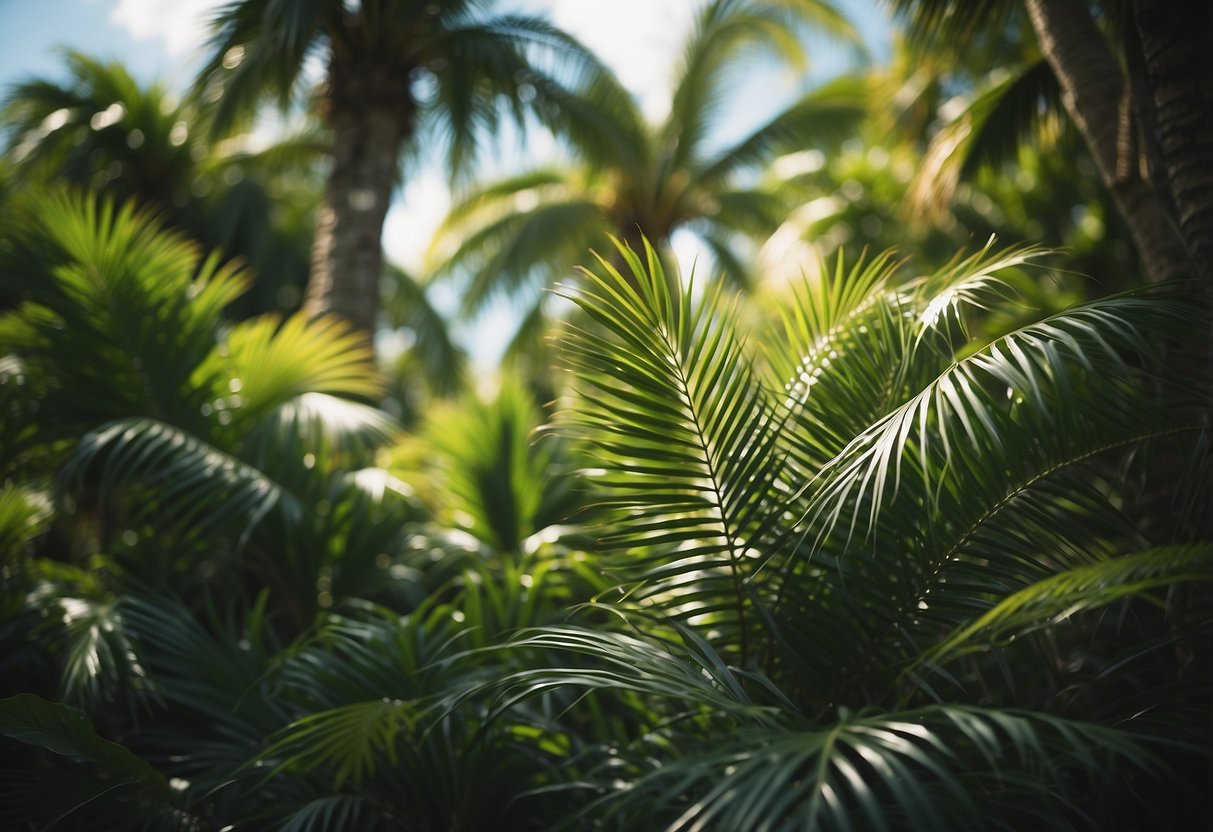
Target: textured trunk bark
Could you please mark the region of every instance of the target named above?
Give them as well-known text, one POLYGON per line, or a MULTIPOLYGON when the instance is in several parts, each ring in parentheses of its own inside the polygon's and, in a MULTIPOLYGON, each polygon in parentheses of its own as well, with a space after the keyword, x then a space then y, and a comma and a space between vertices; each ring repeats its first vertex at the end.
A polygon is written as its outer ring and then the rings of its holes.
MULTIPOLYGON (((1206 310, 1213 295, 1213 8, 1208 0, 1132 0, 1143 74, 1151 98, 1154 126, 1153 140, 1176 211, 1179 226, 1191 263, 1191 270, 1201 286, 1206 310)), ((1209 334, 1211 321, 1205 320, 1206 341, 1191 354, 1183 354, 1184 371, 1203 382, 1207 391, 1213 391, 1213 334, 1209 334)), ((1206 540, 1213 539, 1213 483, 1206 482, 1205 510, 1197 522, 1197 532, 1206 540)), ((1209 667, 1213 662, 1213 652, 1206 646, 1197 657, 1196 666, 1209 667)), ((1213 765, 1206 769, 1209 785, 1213 788, 1213 765)), ((1206 413, 1206 430, 1213 422, 1213 413, 1206 413)))
POLYGON ((1146 80, 1152 99, 1157 146, 1176 211, 1180 230, 1198 276, 1206 282, 1213 281, 1213 9, 1208 0, 1134 0, 1133 6, 1146 80))
POLYGON ((381 235, 391 193, 396 181, 400 151, 404 136, 398 113, 380 108, 359 109, 356 103, 334 102, 327 117, 332 137, 332 168, 326 186, 324 202, 318 216, 313 246, 305 310, 310 317, 331 313, 339 315, 370 336, 375 328, 379 305, 379 287, 382 269, 381 235))
MULTIPOLYGON (((1142 175, 1137 160, 1122 160, 1122 106, 1126 85, 1124 75, 1095 24, 1084 0, 1026 0, 1027 11, 1040 47, 1061 86, 1064 105, 1084 139, 1132 234, 1148 280, 1155 281, 1190 275, 1190 262, 1174 219, 1170 202, 1142 175)), ((1134 148, 1135 142, 1127 142, 1127 148, 1134 148)))

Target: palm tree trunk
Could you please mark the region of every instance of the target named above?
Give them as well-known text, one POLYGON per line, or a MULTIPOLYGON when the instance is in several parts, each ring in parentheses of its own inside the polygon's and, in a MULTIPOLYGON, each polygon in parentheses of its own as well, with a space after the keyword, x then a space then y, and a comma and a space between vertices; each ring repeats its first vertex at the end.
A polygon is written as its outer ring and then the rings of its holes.
POLYGON ((1151 94, 1159 153, 1176 210, 1179 227, 1198 276, 1207 282, 1213 279, 1213 56, 1213 9, 1206 0, 1134 0, 1133 4, 1147 84, 1151 94))
POLYGON ((382 228, 397 175, 399 155, 405 135, 400 112, 382 107, 359 106, 364 102, 331 101, 327 120, 331 131, 333 166, 327 182, 324 203, 318 216, 312 252, 310 275, 304 310, 312 317, 331 312, 345 318, 370 338, 376 326, 383 259, 381 245, 382 228))
POLYGON ((1143 176, 1136 158, 1121 158, 1125 152, 1133 152, 1136 142, 1122 142, 1122 118, 1128 117, 1132 108, 1121 108, 1127 91, 1125 77, 1094 21, 1084 0, 1026 0, 1026 8, 1041 50, 1061 85, 1064 105, 1085 140, 1100 171, 1132 233, 1148 279, 1154 282, 1190 274, 1190 262, 1172 213, 1172 204, 1143 176))

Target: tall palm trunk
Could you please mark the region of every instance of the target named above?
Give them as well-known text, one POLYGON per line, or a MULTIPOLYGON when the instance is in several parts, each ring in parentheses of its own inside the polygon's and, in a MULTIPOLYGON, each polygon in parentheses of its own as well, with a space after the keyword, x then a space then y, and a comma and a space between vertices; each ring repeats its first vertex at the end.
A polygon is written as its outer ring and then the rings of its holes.
POLYGON ((1206 281, 1213 280, 1213 54, 1213 9, 1206 0, 1134 0, 1135 21, 1140 41, 1144 70, 1152 101, 1158 148, 1183 238, 1198 275, 1206 281))
POLYGON ((397 179, 400 151, 410 129, 413 104, 406 87, 398 79, 382 80, 383 72, 366 71, 364 67, 334 62, 331 68, 325 117, 331 132, 333 166, 326 185, 325 199, 317 219, 305 309, 310 316, 335 312, 369 336, 374 332, 379 306, 379 290, 383 260, 380 238, 392 191, 397 179))
POLYGON ((1190 263, 1173 216, 1171 203, 1144 177, 1138 164, 1136 142, 1122 140, 1135 134, 1137 126, 1122 120, 1132 118, 1133 108, 1126 106, 1126 83, 1122 71, 1095 24, 1084 0, 1026 0, 1027 11, 1041 50, 1061 85, 1064 105, 1083 136, 1100 171, 1132 233, 1148 279, 1156 281, 1190 274, 1190 263))

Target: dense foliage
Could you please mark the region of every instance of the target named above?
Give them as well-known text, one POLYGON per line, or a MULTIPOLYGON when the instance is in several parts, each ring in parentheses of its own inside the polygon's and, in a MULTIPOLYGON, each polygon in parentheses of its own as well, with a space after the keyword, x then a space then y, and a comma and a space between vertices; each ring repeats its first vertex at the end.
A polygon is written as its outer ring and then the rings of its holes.
MULTIPOLYGON (((1143 285, 1094 170, 1060 164, 1051 133, 1012 151, 1018 169, 1007 175, 983 118, 1012 123, 1015 106, 972 54, 904 64, 824 87, 719 155, 698 144, 719 102, 711 89, 742 45, 774 38, 798 54, 787 24, 809 20, 850 31, 826 3, 720 0, 704 5, 668 124, 648 129, 622 88, 576 42, 528 17, 504 33, 566 46, 598 83, 576 95, 549 78, 546 118, 580 144, 586 173, 618 191, 593 209, 598 241, 541 220, 569 191, 485 228, 527 228, 533 248, 494 248, 494 230, 454 241, 485 270, 464 277, 486 292, 547 270, 565 321, 553 339, 474 392, 459 343, 423 282, 389 265, 380 319, 413 348, 388 361, 352 322, 273 302, 282 280, 261 258, 318 205, 313 148, 289 144, 258 158, 203 139, 217 113, 138 86, 121 68, 70 55, 71 84, 28 83, 13 90, 0 210, 0 827, 16 829, 788 830, 1183 829, 1209 821, 1213 623, 1207 302, 1197 279, 1143 285), (695 216, 720 221, 718 262, 679 273, 667 243, 672 227, 695 216), (685 189, 667 222, 604 211, 659 180, 685 189), (221 208, 244 182, 283 211, 225 238, 221 208), (962 85, 971 96, 960 122, 942 118, 943 88, 962 85), (608 104, 630 113, 615 136, 588 127, 608 104), (964 247, 965 235, 994 229, 1019 242, 964 247), (159 152, 174 173, 145 180, 131 175, 159 152), (902 242, 915 260, 855 246, 902 242), (942 142, 964 130, 969 142, 941 161, 942 142), (1072 267, 1121 270, 1080 281, 1072 267), (1021 241, 1036 237, 1075 248, 1068 253, 1021 241)), ((290 91, 302 52, 278 64, 264 3, 241 0, 222 13, 211 80, 251 65, 247 94, 290 91)), ((1015 26, 981 36, 977 19, 962 14, 989 55, 1029 73, 1045 71, 1015 26)), ((317 26, 379 13, 428 14, 429 5, 313 3, 317 26)), ((468 193, 468 207, 572 181, 567 171, 468 193)), ((501 35, 473 2, 434 31, 501 35)), ((905 3, 912 20, 930 19, 938 3, 905 3)), ((251 102, 220 102, 219 122, 251 102)))

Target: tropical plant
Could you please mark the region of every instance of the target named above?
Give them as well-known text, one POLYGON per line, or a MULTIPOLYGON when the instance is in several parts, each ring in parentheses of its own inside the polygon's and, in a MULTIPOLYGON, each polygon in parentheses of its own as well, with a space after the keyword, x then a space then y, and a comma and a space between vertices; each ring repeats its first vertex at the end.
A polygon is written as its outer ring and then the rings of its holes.
MULTIPOLYGON (((630 276, 605 261, 571 297, 600 327, 573 332, 564 350, 584 392, 563 421, 595 449, 616 518, 601 531, 622 595, 608 602, 629 628, 627 635, 594 627, 542 628, 517 635, 516 648, 564 654, 574 664, 519 671, 497 685, 502 708, 554 689, 638 693, 653 710, 634 735, 609 738, 618 762, 602 779, 580 771, 591 800, 568 828, 764 829, 1021 828, 1028 823, 1055 828, 1174 828, 1201 806, 1196 781, 1174 784, 1158 765, 1208 766, 1208 686, 1188 660, 1213 625, 1201 598, 1213 576, 1210 546, 1184 544, 1185 524, 1133 509, 1175 482, 1172 470, 1158 484, 1130 462, 1148 450, 1201 448, 1203 398, 1175 376, 1153 346, 1196 324, 1186 299, 1167 292, 1115 296, 1083 304, 1013 330, 988 343, 968 344, 964 323, 973 310, 1008 302, 1002 270, 1037 266, 1041 251, 986 249, 929 277, 895 286, 888 257, 825 275, 785 299, 785 326, 758 361, 738 325, 737 302, 717 286, 700 299, 663 275, 660 258, 648 247, 646 261, 624 248, 630 276)), ((1206 489, 1203 463, 1175 496, 1206 489)))
POLYGON ((522 123, 528 108, 546 120, 557 118, 567 92, 560 78, 573 75, 573 85, 592 84, 604 71, 596 59, 573 39, 540 19, 516 15, 485 17, 486 0, 454 0, 437 4, 420 0, 374 0, 353 4, 337 0, 314 3, 282 3, 275 0, 236 0, 222 7, 215 18, 210 56, 196 85, 214 105, 215 123, 220 130, 250 114, 262 100, 273 95, 286 108, 303 82, 308 57, 323 52, 325 73, 317 107, 329 134, 330 169, 314 241, 306 307, 312 316, 334 311, 366 334, 376 329, 382 264, 380 238, 392 191, 398 181, 401 153, 434 138, 446 143, 452 170, 461 170, 475 153, 481 132, 494 130, 504 114, 522 123))
POLYGON ((797 33, 814 28, 853 42, 858 38, 848 22, 829 3, 715 0, 702 8, 676 69, 669 113, 657 124, 648 123, 637 100, 618 87, 607 101, 588 98, 573 116, 587 120, 587 129, 571 136, 572 164, 540 168, 471 189, 454 204, 432 247, 435 277, 467 280, 461 294, 465 313, 474 314, 497 296, 522 296, 524 321, 515 347, 522 350, 546 327, 542 289, 571 274, 589 249, 609 232, 638 246, 642 233, 668 258, 671 234, 682 228, 696 235, 713 254, 719 273, 735 286, 749 286, 755 277, 736 247, 740 237, 765 239, 785 217, 790 207, 767 189, 753 187, 754 172, 782 152, 827 145, 848 135, 866 109, 859 83, 837 82, 809 92, 746 136, 723 145, 712 139, 735 68, 759 51, 773 52, 793 68, 803 69, 808 59, 797 33))
POLYGON ((1207 283, 1211 272, 1208 194, 1192 171, 1203 170, 1213 155, 1213 142, 1179 140, 1180 135, 1205 135, 1213 101, 1213 73, 1204 62, 1210 11, 1203 3, 1160 4, 1149 0, 1096 4, 1076 0, 1048 1, 984 0, 961 9, 941 0, 897 0, 891 5, 907 21, 907 35, 925 49, 958 55, 976 41, 996 39, 1010 32, 1033 37, 1040 56, 1022 53, 936 143, 937 159, 970 157, 970 147, 1013 149, 1016 137, 1029 137, 1040 123, 1055 117, 1060 103, 1080 135, 1130 231, 1149 280, 1201 276, 1207 283), (984 130, 995 141, 975 141, 984 130))
POLYGON ((313 131, 300 131, 254 153, 247 148, 249 136, 235 136, 211 143, 209 122, 190 97, 179 99, 159 84, 140 85, 121 63, 101 61, 75 51, 66 51, 66 81, 33 78, 10 88, 4 106, 6 147, 16 183, 27 189, 46 182, 65 183, 122 201, 133 200, 160 216, 161 220, 228 258, 240 258, 257 278, 248 291, 234 301, 229 313, 243 318, 264 311, 292 311, 299 306, 306 277, 312 214, 321 194, 315 168, 321 146, 313 131))
POLYGON ((37 210, 3 237, 2 275, 29 287, 20 306, 0 317, 5 383, 0 389, 0 455, 5 485, 0 492, 0 625, 4 803, 0 824, 42 827, 55 821, 81 828, 194 828, 235 823, 309 829, 342 822, 391 828, 402 816, 436 830, 463 814, 477 827, 561 762, 551 753, 527 764, 507 752, 534 737, 548 716, 539 708, 507 730, 480 731, 481 703, 447 714, 443 703, 505 663, 464 654, 520 627, 556 622, 604 585, 555 522, 565 519, 569 477, 558 443, 532 453, 528 435, 539 417, 527 400, 507 395, 481 410, 488 432, 472 416, 464 425, 489 444, 450 445, 441 474, 459 503, 490 518, 483 543, 463 530, 436 528, 410 486, 374 463, 377 451, 398 433, 388 417, 359 400, 379 392, 369 352, 339 321, 266 317, 228 325, 220 312, 241 289, 244 277, 131 207, 83 196, 57 194, 33 203, 37 210), (368 781, 360 772, 300 755, 279 736, 292 723, 302 732, 317 712, 352 715, 366 696, 407 699, 410 728, 399 733, 412 766, 368 781), (282 766, 254 767, 249 759, 269 755, 282 766), (500 801, 469 801, 492 786, 500 801), (518 508, 508 518, 492 501, 518 508))

